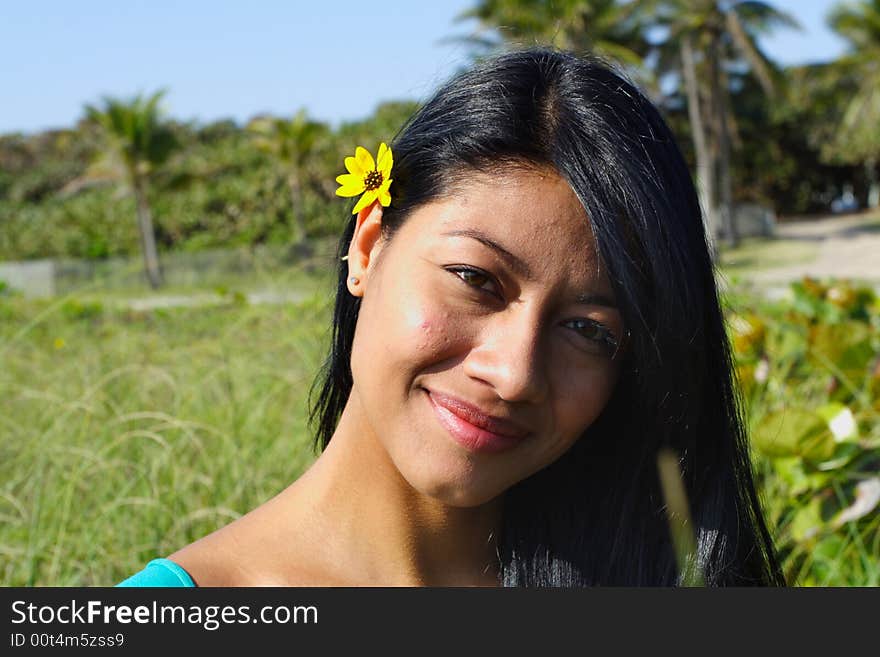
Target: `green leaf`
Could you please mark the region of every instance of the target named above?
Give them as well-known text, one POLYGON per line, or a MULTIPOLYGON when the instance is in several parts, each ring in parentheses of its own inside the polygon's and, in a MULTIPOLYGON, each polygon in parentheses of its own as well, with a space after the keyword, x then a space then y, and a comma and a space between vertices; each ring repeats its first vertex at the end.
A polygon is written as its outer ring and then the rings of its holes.
POLYGON ((874 355, 870 345, 870 330, 864 322, 852 321, 843 321, 836 324, 820 324, 813 327, 810 332, 810 343, 812 355, 817 356, 820 362, 829 361, 835 364, 843 372, 863 372, 874 355))
POLYGON ((838 443, 835 448, 834 452, 828 460, 817 463, 815 466, 817 470, 825 472, 842 468, 851 462, 853 458, 862 453, 862 449, 858 445, 851 443, 838 443))
POLYGON ((798 456, 811 461, 824 461, 831 457, 834 451, 835 442, 823 418, 814 413, 795 408, 766 415, 758 424, 752 434, 752 442, 759 451, 772 458, 798 456))
POLYGON ((785 496, 792 500, 798 496, 809 491, 816 491, 826 487, 831 476, 826 472, 806 470, 804 460, 799 457, 784 457, 774 459, 772 463, 774 470, 786 487, 785 496))
POLYGON ((809 499, 795 514, 789 526, 789 531, 791 536, 796 542, 801 543, 812 538, 823 528, 824 524, 821 513, 821 501, 817 496, 809 499))
POLYGON ((811 554, 813 561, 813 571, 817 579, 818 585, 825 585, 833 575, 836 568, 839 568, 843 552, 847 546, 847 541, 841 536, 834 534, 830 534, 818 542, 811 550, 811 554))

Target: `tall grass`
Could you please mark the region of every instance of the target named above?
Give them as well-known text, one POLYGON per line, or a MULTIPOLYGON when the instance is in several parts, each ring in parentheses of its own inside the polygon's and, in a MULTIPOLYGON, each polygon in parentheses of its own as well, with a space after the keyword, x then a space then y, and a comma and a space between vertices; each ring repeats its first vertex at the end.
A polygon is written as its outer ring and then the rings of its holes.
POLYGON ((0 305, 0 532, 0 578, 5 585, 110 585, 141 568, 147 560, 170 552, 232 520, 277 493, 304 470, 313 459, 306 424, 307 393, 326 350, 330 320, 329 283, 297 305, 248 305, 232 294, 224 305, 138 312, 107 306, 72 295, 58 301, 38 302, 7 298, 0 305))

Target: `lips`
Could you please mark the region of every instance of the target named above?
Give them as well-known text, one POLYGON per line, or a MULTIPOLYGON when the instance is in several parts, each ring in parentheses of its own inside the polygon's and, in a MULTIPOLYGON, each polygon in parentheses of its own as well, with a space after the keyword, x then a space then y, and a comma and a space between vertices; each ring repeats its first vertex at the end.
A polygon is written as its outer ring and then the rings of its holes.
POLYGON ((478 407, 458 398, 439 392, 425 389, 436 405, 440 405, 461 419, 476 427, 505 438, 521 439, 527 436, 529 432, 510 420, 491 415, 483 411, 478 407))

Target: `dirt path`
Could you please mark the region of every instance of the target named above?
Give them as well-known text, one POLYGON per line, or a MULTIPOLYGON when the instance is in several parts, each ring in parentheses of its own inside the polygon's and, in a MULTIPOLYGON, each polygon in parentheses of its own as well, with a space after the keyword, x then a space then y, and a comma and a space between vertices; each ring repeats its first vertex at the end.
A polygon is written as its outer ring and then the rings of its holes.
POLYGON ((819 278, 849 278, 880 286, 880 225, 877 221, 880 215, 875 213, 871 215, 836 216, 805 222, 794 222, 779 224, 777 228, 778 238, 790 240, 804 240, 818 243, 818 253, 813 261, 754 272, 749 278, 759 285, 779 285, 808 276, 819 278))
MULTIPOLYGON (((213 293, 182 295, 162 295, 127 299, 121 302, 120 305, 133 310, 142 311, 164 308, 215 305, 228 303, 229 298, 213 293)), ((245 294, 248 304, 270 304, 299 303, 310 295, 302 291, 281 292, 266 290, 245 294)))

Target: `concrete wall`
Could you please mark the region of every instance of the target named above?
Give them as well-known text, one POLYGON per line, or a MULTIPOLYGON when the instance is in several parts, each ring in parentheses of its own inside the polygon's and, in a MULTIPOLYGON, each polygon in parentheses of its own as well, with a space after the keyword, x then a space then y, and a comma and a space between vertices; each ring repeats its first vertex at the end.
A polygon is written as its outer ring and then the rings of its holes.
MULTIPOLYGON (((210 250, 188 253, 160 253, 160 262, 166 284, 183 286, 209 284, 213 275, 243 274, 263 270, 270 271, 292 266, 302 266, 306 270, 334 266, 336 238, 311 242, 306 252, 276 245, 234 249, 210 250)), ((0 262, 0 281, 30 297, 47 297, 66 294, 100 279, 102 288, 129 289, 148 288, 141 256, 100 260, 53 259, 9 262, 0 262)))
POLYGON ((56 288, 55 284, 56 272, 55 261, 47 259, 45 260, 37 260, 17 262, 0 262, 0 280, 7 284, 11 289, 19 291, 29 297, 50 297, 56 295, 56 288))

